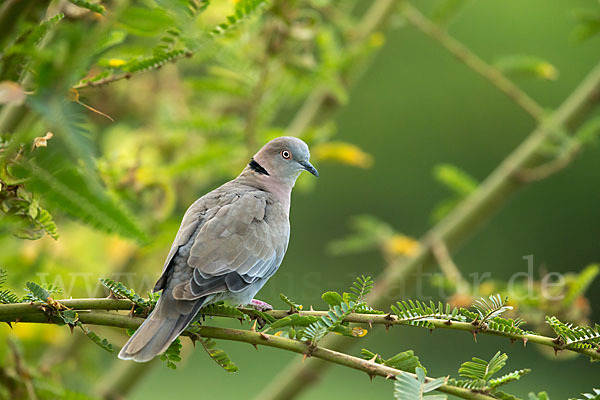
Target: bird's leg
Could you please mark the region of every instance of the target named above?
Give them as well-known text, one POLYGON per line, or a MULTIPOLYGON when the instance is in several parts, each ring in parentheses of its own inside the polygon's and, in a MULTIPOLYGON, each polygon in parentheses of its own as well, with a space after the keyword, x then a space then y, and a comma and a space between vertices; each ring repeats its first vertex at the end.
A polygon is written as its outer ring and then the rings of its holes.
POLYGON ((259 311, 268 311, 273 310, 273 307, 268 303, 260 300, 254 299, 252 299, 249 305, 250 305, 259 311))

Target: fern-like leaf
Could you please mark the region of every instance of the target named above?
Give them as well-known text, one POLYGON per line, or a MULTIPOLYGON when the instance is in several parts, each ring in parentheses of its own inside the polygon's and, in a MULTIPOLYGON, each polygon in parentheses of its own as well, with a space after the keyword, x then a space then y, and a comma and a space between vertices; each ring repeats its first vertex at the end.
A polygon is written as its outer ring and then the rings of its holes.
POLYGON ((600 342, 600 325, 596 325, 595 329, 585 326, 576 326, 570 323, 567 324, 562 322, 553 316, 551 317, 546 316, 546 321, 559 337, 564 344, 568 345, 572 345, 587 342, 596 343, 600 342))
POLYGON ((421 368, 416 368, 417 380, 412 376, 402 371, 396 378, 394 389, 394 397, 399 400, 440 400, 448 398, 444 395, 425 395, 425 394, 435 390, 441 386, 446 382, 446 378, 439 378, 426 383, 425 382, 425 371, 421 368))
POLYGON ((288 297, 282 293, 280 293, 280 296, 281 300, 285 302, 290 308, 292 312, 298 311, 303 309, 303 305, 295 302, 288 297))
POLYGON ((323 316, 303 330, 301 340, 309 343, 314 346, 326 335, 330 332, 335 331, 342 323, 345 318, 352 312, 355 305, 352 301, 350 304, 343 302, 339 306, 335 306, 330 309, 327 314, 323 316))
POLYGON ((379 364, 385 365, 389 367, 413 373, 415 374, 416 368, 422 368, 426 372, 425 367, 420 362, 418 357, 414 355, 414 351, 410 350, 399 353, 388 359, 384 359, 380 356, 366 349, 362 349, 361 353, 364 359, 371 360, 379 364))
POLYGON ((521 369, 504 375, 498 378, 490 379, 488 383, 491 388, 495 388, 520 379, 520 377, 531 372, 531 369, 521 369))
POLYGON ((70 2, 75 5, 79 7, 84 8, 89 10, 100 14, 104 14, 105 12, 105 7, 98 3, 94 3, 86 0, 67 0, 70 2))
POLYGON ((150 305, 148 300, 141 297, 133 290, 128 288, 120 282, 107 278, 101 278, 100 280, 101 284, 111 291, 117 296, 119 297, 128 299, 137 305, 141 307, 147 307, 150 305))
POLYGON ((114 351, 114 348, 112 344, 106 339, 99 336, 94 332, 90 330, 86 327, 83 324, 79 323, 79 327, 83 330, 86 335, 90 340, 103 349, 111 353, 115 352, 114 351))
POLYGON ((505 365, 508 358, 507 355, 498 351, 489 362, 475 357, 472 358, 472 361, 468 361, 462 364, 459 370, 459 375, 472 380, 481 380, 486 382, 505 365))
POLYGON ((179 338, 178 338, 172 342, 164 353, 160 357, 161 360, 166 362, 167 366, 172 369, 177 369, 176 362, 181 361, 181 350, 182 346, 181 342, 179 338))
POLYGON ((240 319, 241 320, 248 320, 249 316, 243 312, 234 307, 228 306, 221 302, 211 304, 202 308, 198 315, 208 315, 221 316, 240 319))
POLYGON ((511 306, 505 306, 507 299, 503 300, 501 296, 498 294, 489 297, 489 300, 482 298, 476 301, 473 305, 479 315, 480 323, 482 324, 491 319, 499 316, 506 311, 513 310, 511 306))
POLYGON ((392 312, 398 317, 399 321, 409 325, 426 327, 430 329, 435 329, 434 325, 427 321, 427 319, 444 319, 458 321, 464 321, 467 319, 462 315, 460 314, 458 309, 452 307, 448 304, 444 304, 440 302, 437 305, 432 301, 428 304, 418 301, 409 300, 399 302, 391 306, 392 312))
POLYGON ((583 397, 577 399, 571 398, 568 400, 600 400, 600 389, 593 389, 593 393, 583 393, 582 395, 583 397))
POLYGON ((24 298, 27 301, 37 302, 48 303, 51 296, 50 291, 34 282, 27 282, 26 287, 27 293, 24 298))
POLYGON ((347 297, 352 301, 358 304, 363 302, 366 295, 372 291, 374 284, 374 282, 370 276, 366 276, 362 276, 357 278, 350 288, 351 293, 348 293, 347 297))
POLYGON ((233 373, 238 371, 238 367, 232 362, 226 352, 222 350, 218 349, 214 349, 217 343, 209 338, 199 338, 199 340, 209 356, 220 366, 228 372, 233 373))
POLYGON ((226 17, 227 22, 221 23, 209 33, 213 36, 221 36, 233 30, 238 26, 267 5, 269 1, 263 0, 240 0, 236 5, 235 13, 226 17))

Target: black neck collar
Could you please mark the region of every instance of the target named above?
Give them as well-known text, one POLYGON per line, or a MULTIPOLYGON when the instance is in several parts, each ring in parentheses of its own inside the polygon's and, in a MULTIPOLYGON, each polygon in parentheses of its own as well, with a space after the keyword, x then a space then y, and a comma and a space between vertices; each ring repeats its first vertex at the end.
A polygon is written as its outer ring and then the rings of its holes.
POLYGON ((250 169, 259 174, 267 175, 268 176, 270 175, 266 169, 264 168, 257 162, 252 158, 249 164, 247 165, 251 168, 250 169))

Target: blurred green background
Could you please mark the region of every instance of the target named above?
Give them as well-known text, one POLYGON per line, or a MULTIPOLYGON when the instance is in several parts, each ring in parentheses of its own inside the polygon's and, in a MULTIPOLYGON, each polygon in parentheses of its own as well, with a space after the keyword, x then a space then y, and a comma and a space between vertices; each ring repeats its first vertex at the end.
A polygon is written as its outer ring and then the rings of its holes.
MULTIPOLYGON (((371 168, 356 168, 341 164, 315 161, 321 177, 312 183, 309 176, 302 177, 292 198, 290 243, 284 264, 260 293, 260 298, 281 309, 280 292, 307 306, 325 308, 319 296, 326 290, 344 291, 358 274, 377 276, 387 263, 377 250, 350 255, 333 256, 327 244, 348 234, 351 216, 371 214, 408 236, 418 238, 432 226, 431 211, 451 193, 434 179, 433 168, 440 163, 454 164, 481 181, 536 127, 533 119, 490 84, 398 16, 393 16, 382 46, 367 70, 350 91, 348 102, 335 114, 336 140, 354 143, 375 160, 371 168)), ((524 257, 533 254, 536 279, 540 272, 577 272, 600 258, 600 146, 587 146, 567 168, 545 180, 526 185, 452 256, 467 280, 470 273, 490 272, 493 280, 505 281, 528 266, 524 257)), ((560 71, 557 80, 515 78, 515 82, 548 111, 558 107, 600 58, 600 37, 576 44, 570 36, 575 24, 573 9, 599 6, 596 0, 507 0, 503 1, 468 1, 449 25, 448 32, 489 63, 511 54, 529 54, 549 61, 560 71)), ((533 372, 511 386, 511 393, 525 398, 530 391, 547 390, 552 399, 563 399, 589 390, 600 381, 599 367, 583 357, 558 360, 534 347, 480 335, 476 344, 468 333, 444 331, 428 332, 408 327, 374 328, 353 349, 367 348, 385 356, 412 348, 427 368, 429 376, 455 375, 460 363, 474 356, 488 360, 498 349, 509 354, 508 369, 532 368, 533 372)), ((137 400, 169 397, 230 398, 252 398, 290 362, 300 363, 302 358, 278 350, 226 342, 220 344, 241 369, 237 374, 228 374, 216 366, 203 351, 193 351, 190 343, 184 339, 185 358, 175 372, 158 364, 142 375, 128 398, 137 400)), ((105 162, 119 160, 118 142, 128 142, 127 132, 136 131, 136 140, 145 140, 144 130, 156 129, 169 136, 167 121, 176 120, 182 111, 181 98, 193 96, 189 87, 182 88, 170 76, 178 69, 192 79, 198 66, 193 58, 151 73, 161 77, 156 81, 145 75, 86 93, 92 106, 118 118, 114 126, 100 117, 93 117, 99 136, 99 148, 105 162), (162 95, 152 99, 154 90, 162 95)), ((3 265, 15 285, 39 272, 47 272, 50 281, 60 274, 91 272, 90 285, 103 273, 103 259, 113 266, 126 264, 135 245, 112 236, 108 237, 82 225, 65 221, 59 225, 61 238, 55 242, 47 238, 35 243, 21 243, 5 235, 0 240, 3 265), (28 270, 18 267, 23 260, 28 260, 28 270)), ((175 187, 176 204, 172 217, 159 225, 153 236, 154 240, 135 261, 137 270, 157 278, 186 204, 223 182, 243 166, 245 155, 236 150, 234 166, 218 167, 217 178, 193 171, 203 182, 195 187, 175 187)), ((378 377, 371 382, 365 374, 334 366, 321 384, 304 393, 301 398, 392 398, 391 384, 378 377)), ((62 327, 17 327, 15 332, 26 344, 29 337, 48 336, 48 342, 63 346, 71 340, 62 327)), ((118 371, 126 364, 92 346, 85 349, 85 361, 118 371)), ((586 293, 591 310, 590 321, 600 321, 600 280, 595 280, 586 293)), ((65 378, 75 389, 89 382, 102 386, 93 368, 84 367, 85 380, 78 382, 65 378)), ((115 330, 97 330, 117 344, 126 338, 115 330)), ((439 300, 438 288, 426 282, 423 294, 439 300)), ((198 143, 177 135, 175 148, 194 146, 198 143)), ((86 291, 82 274, 72 293, 74 298, 86 291)), ((135 274, 128 284, 141 290, 147 290, 135 274)), ((434 1, 419 1, 416 6, 428 13, 434 1)), ((77 361, 66 360, 61 368, 77 370, 77 361)), ((0 336, 10 335, 10 328, 2 326, 0 336)), ((415 297, 415 292, 408 288, 405 295, 415 297)), ((135 208, 135 197, 127 202, 135 208)))
MULTIPOLYGON (((343 291, 359 274, 377 275, 385 265, 377 251, 357 256, 336 257, 327 252, 324 244, 347 234, 350 215, 373 214, 407 235, 418 237, 430 227, 430 212, 448 193, 431 177, 434 166, 440 163, 454 163, 482 181, 536 126, 530 117, 487 82, 459 62, 444 49, 410 25, 387 33, 384 47, 351 93, 350 100, 336 116, 339 137, 356 144, 375 157, 373 168, 363 170, 334 165, 319 165, 320 177, 313 192, 294 194, 291 213, 292 237, 283 266, 261 293, 263 299, 277 305, 280 291, 306 304, 323 305, 319 294, 326 289, 343 291)), ((592 145, 565 170, 548 179, 525 187, 461 248, 454 258, 463 273, 490 271, 495 279, 508 280, 513 273, 527 270, 524 256, 533 255, 535 267, 560 272, 576 271, 600 258, 600 148, 592 145)), ((448 31, 483 58, 492 61, 506 54, 532 54, 552 62, 561 73, 556 82, 517 80, 537 102, 550 109, 558 106, 598 60, 600 45, 598 38, 577 46, 570 39, 573 8, 593 5, 594 1, 511 1, 495 2, 468 2, 448 31)), ((471 336, 454 332, 434 332, 432 336, 410 328, 375 328, 356 348, 374 349, 388 356, 402 349, 414 349, 432 376, 442 376, 472 356, 488 359, 499 349, 510 355, 508 368, 532 368, 533 372, 514 385, 512 392, 525 397, 529 391, 547 390, 553 398, 563 399, 588 390, 590 383, 599 382, 600 372, 584 358, 552 362, 531 345, 524 350, 494 337, 480 337, 475 344, 471 336)), ((301 363, 301 357, 283 355, 271 348, 258 351, 247 345, 227 343, 227 349, 242 371, 233 377, 205 365, 209 359, 198 351, 180 371, 153 370, 134 393, 135 400, 171 393, 171 384, 179 390, 201 379, 208 385, 189 386, 189 394, 200 393, 207 397, 245 397, 256 392, 290 360, 301 363)), ((363 392, 367 375, 335 366, 321 385, 311 389, 301 398, 358 398, 358 394, 389 399, 390 383, 376 377, 368 393, 363 392)), ((600 320, 600 279, 586 292, 594 311, 592 321, 600 320)), ((422 2, 425 10, 431 2, 422 2)))

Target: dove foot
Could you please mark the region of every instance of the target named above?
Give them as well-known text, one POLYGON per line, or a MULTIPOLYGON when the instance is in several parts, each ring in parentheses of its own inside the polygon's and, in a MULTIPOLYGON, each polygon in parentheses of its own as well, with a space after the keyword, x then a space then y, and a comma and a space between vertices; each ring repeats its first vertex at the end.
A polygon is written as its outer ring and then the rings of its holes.
POLYGON ((259 300, 255 299, 251 299, 250 305, 259 311, 268 311, 273 310, 273 308, 269 303, 259 300))

